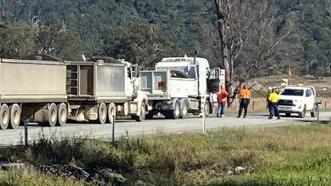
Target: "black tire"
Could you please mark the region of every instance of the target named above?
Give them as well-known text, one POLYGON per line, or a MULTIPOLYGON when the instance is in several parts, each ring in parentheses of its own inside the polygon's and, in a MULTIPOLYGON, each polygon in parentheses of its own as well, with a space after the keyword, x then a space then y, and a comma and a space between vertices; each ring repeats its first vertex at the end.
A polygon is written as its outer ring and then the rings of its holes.
POLYGON ((113 124, 116 118, 116 108, 114 104, 112 103, 108 105, 108 122, 111 124, 113 124))
MULTIPOLYGON (((204 106, 204 111, 205 117, 208 117, 210 112, 210 105, 207 101, 204 106)), ((202 112, 202 111, 201 110, 201 112, 202 112)))
POLYGON ((141 105, 140 112, 139 116, 135 116, 133 117, 137 122, 141 122, 145 120, 146 116, 146 104, 143 102, 141 105))
POLYGON ((180 118, 185 119, 187 117, 188 111, 188 105, 186 100, 182 100, 181 105, 180 114, 180 118))
POLYGON ((174 109, 166 112, 165 113, 166 118, 171 119, 178 119, 180 116, 180 103, 177 101, 176 101, 174 109))
POLYGON ((64 103, 62 103, 57 106, 58 114, 58 120, 57 124, 58 126, 62 126, 66 125, 68 116, 68 112, 67 105, 64 103))
POLYGON ((107 111, 108 113, 107 105, 105 103, 101 103, 99 106, 98 111, 98 120, 99 124, 105 124, 107 121, 107 114, 108 116, 107 111))
POLYGON ((299 117, 301 118, 305 118, 306 114, 306 105, 301 113, 299 113, 299 117))
POLYGON ((149 119, 153 119, 154 115, 153 113, 149 113, 145 115, 147 116, 144 118, 149 119))
POLYGON ((48 125, 49 127, 53 127, 56 126, 57 122, 57 115, 58 117, 57 111, 57 107, 55 103, 52 103, 48 105, 48 125))
POLYGON ((291 113, 285 113, 286 117, 291 117, 291 113))
POLYGON ((0 110, 0 129, 3 130, 7 129, 9 125, 10 119, 10 112, 9 108, 7 104, 2 104, 0 110))
POLYGON ((10 119, 9 128, 11 129, 15 129, 19 127, 21 120, 21 109, 19 105, 18 104, 14 104, 9 107, 10 113, 10 119))
POLYGON ((316 108, 314 106, 313 111, 312 110, 310 114, 311 116, 312 117, 316 117, 317 113, 316 115, 316 108))

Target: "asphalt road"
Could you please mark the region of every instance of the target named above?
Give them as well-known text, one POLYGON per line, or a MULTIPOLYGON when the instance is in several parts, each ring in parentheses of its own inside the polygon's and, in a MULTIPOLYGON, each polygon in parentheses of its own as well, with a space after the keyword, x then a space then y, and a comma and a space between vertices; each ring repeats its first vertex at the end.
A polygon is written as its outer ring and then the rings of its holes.
MULTIPOLYGON (((137 136, 148 135, 162 132, 167 133, 172 133, 195 132, 202 131, 202 118, 193 118, 174 120, 159 119, 147 120, 141 123, 128 120, 118 120, 115 124, 115 139, 124 136, 133 137, 137 136)), ((42 137, 52 138, 77 137, 95 138, 109 140, 112 136, 112 125, 84 124, 69 124, 63 127, 56 127, 52 128, 46 127, 41 127, 34 124, 29 124, 28 133, 29 141, 37 140, 42 137)), ((262 114, 252 114, 245 118, 237 118, 234 116, 228 116, 224 118, 220 118, 210 117, 205 120, 207 132, 223 128, 261 127, 269 127, 289 125, 297 124, 304 125, 317 119, 308 117, 304 119, 295 117, 287 118, 268 120, 266 115, 262 114)), ((22 144, 24 140, 24 127, 13 130, 8 130, 0 131, 0 146, 4 146, 22 144)), ((324 112, 320 114, 320 119, 326 121, 330 121, 331 117, 331 112, 324 112)))

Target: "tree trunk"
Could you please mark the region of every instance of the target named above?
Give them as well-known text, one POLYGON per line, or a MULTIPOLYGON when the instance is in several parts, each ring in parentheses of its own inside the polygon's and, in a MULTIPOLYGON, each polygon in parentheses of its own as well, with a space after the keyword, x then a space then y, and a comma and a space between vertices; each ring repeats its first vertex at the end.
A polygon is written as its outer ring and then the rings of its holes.
POLYGON ((214 0, 216 9, 216 12, 218 20, 218 32, 220 40, 220 49, 221 57, 220 66, 222 66, 222 63, 225 71, 225 80, 227 85, 229 81, 230 83, 231 81, 231 73, 230 64, 228 58, 228 52, 226 47, 225 38, 226 37, 225 33, 224 14, 225 14, 221 4, 222 2, 219 0, 214 0))

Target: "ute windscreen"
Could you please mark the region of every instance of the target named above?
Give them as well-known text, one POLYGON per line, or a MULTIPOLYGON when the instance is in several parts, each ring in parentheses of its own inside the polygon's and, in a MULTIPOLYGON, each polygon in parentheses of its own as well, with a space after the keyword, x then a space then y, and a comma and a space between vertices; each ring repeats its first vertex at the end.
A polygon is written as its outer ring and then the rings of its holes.
POLYGON ((281 93, 281 95, 288 96, 302 96, 304 95, 304 91, 301 89, 284 89, 281 93))

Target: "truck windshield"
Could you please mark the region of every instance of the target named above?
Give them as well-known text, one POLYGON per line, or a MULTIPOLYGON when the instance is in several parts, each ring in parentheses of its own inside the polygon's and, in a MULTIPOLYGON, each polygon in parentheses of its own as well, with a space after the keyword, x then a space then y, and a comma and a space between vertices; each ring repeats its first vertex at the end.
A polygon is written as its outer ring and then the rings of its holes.
POLYGON ((281 93, 280 95, 291 96, 303 96, 304 94, 304 90, 298 89, 284 89, 281 93))
POLYGON ((160 67, 159 70, 161 69, 164 70, 174 70, 179 71, 185 74, 191 78, 196 78, 196 67, 194 66, 177 66, 173 67, 160 67))

